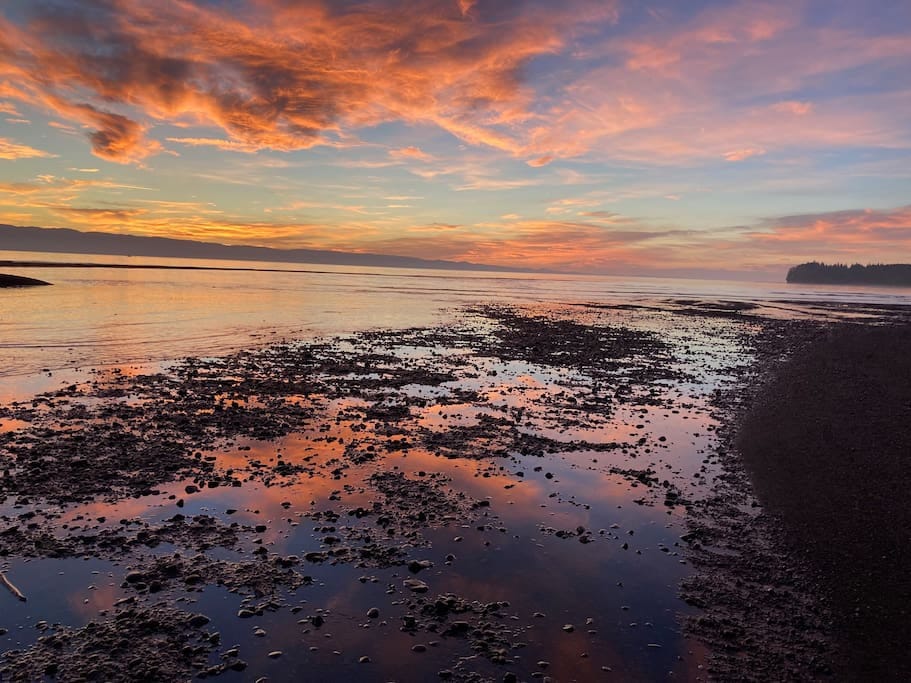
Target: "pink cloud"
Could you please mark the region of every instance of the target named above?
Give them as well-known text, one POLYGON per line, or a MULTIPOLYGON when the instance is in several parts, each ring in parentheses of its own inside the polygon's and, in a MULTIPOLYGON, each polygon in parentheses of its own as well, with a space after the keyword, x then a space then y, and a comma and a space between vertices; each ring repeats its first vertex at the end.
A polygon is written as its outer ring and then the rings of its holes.
POLYGON ((757 147, 745 147, 726 152, 722 155, 726 160, 732 162, 741 161, 751 157, 763 155, 766 153, 764 149, 757 147))
POLYGON ((813 109, 813 105, 811 102, 790 100, 776 103, 772 107, 773 111, 792 114, 798 116, 804 116, 810 113, 813 109))

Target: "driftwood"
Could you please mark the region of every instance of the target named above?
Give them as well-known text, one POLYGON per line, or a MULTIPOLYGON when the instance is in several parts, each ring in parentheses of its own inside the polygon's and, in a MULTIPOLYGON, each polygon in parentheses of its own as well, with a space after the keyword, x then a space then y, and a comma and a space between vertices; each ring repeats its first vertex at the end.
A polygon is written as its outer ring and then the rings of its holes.
POLYGON ((24 602, 28 600, 23 593, 8 579, 5 573, 0 572, 0 582, 19 600, 24 602))

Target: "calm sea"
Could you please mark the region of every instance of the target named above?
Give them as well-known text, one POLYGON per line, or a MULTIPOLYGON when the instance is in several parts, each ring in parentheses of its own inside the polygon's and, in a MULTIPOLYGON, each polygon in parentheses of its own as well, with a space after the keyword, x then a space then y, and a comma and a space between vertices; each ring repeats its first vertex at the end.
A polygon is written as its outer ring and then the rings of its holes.
POLYGON ((260 269, 256 271, 4 267, 4 272, 48 280, 54 287, 0 290, 0 377, 13 378, 62 369, 171 359, 191 355, 214 355, 280 338, 301 338, 348 333, 371 328, 396 328, 440 323, 462 306, 481 302, 550 303, 636 303, 659 306, 675 298, 768 302, 770 312, 799 313, 802 302, 817 300, 911 305, 911 289, 835 287, 663 278, 575 276, 335 266, 76 255, 24 252, 0 252, 0 260, 83 262, 260 269))

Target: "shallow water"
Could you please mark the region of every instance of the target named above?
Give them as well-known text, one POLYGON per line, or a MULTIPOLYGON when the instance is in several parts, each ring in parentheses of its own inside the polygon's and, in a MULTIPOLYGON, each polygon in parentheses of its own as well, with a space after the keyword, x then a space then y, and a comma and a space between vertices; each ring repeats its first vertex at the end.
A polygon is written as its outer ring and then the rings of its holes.
MULTIPOLYGON (((566 442, 583 440, 591 444, 630 443, 622 450, 594 451, 582 447, 562 453, 486 458, 444 457, 420 446, 345 468, 337 479, 326 475, 351 441, 363 437, 357 416, 369 403, 357 398, 324 403, 313 429, 271 441, 241 440, 212 452, 220 468, 250 472, 250 462, 307 464, 314 473, 267 486, 259 480, 185 495, 186 481, 172 482, 150 497, 69 506, 55 522, 74 531, 113 528, 124 518, 159 524, 176 514, 208 514, 227 523, 267 526, 259 538, 270 553, 299 555, 328 548, 312 513, 371 505, 377 494, 368 484, 371 473, 397 471, 419 480, 425 472, 444 480, 446 490, 490 503, 479 519, 433 526, 405 544, 410 559, 429 559, 435 565, 418 576, 431 586, 431 595, 450 593, 481 602, 507 601, 502 617, 513 643, 524 643, 510 669, 527 676, 542 670, 560 680, 586 680, 612 673, 627 681, 693 677, 704 662, 704 651, 681 634, 680 615, 692 610, 677 597, 678 582, 690 571, 679 544, 686 527, 683 507, 662 505, 663 488, 644 485, 624 471, 650 469, 689 499, 703 495, 717 470, 704 462, 713 448, 715 425, 702 389, 722 382, 731 367, 746 361, 730 322, 682 320, 664 336, 674 345, 677 362, 693 371, 685 381, 666 381, 652 387, 651 403, 617 402, 609 414, 586 413, 580 422, 563 401, 568 394, 583 402, 593 388, 583 371, 432 349, 457 369, 458 381, 435 387, 408 385, 401 391, 428 401, 408 416, 415 428, 444 433, 455 426, 474 426, 483 415, 520 414, 519 431, 566 442), (453 403, 446 396, 455 391, 475 391, 479 400, 453 403), (577 528, 588 530, 590 543, 579 543, 577 528)), ((305 609, 297 614, 281 610, 250 619, 236 619, 241 597, 215 585, 195 593, 171 588, 162 594, 212 618, 225 647, 237 644, 252 673, 280 678, 298 675, 355 680, 427 680, 461 660, 463 669, 500 679, 503 669, 467 650, 462 639, 401 631, 402 615, 409 613, 401 581, 411 575, 403 566, 368 568, 328 563, 305 566, 315 583, 282 595, 305 609), (298 620, 321 609, 327 622, 316 630, 298 620), (365 618, 368 608, 380 605, 380 619, 365 618), (414 644, 428 645, 426 653, 411 653, 414 644), (278 660, 267 654, 282 649, 278 660)), ((110 611, 132 562, 127 557, 99 587, 88 589, 91 575, 75 560, 33 560, 37 573, 15 561, 8 566, 11 577, 30 572, 21 588, 32 592, 45 577, 64 572, 68 605, 90 600, 81 611, 66 611, 44 602, 5 616, 8 647, 26 647, 41 633, 32 626, 38 618, 77 627, 110 611)), ((662 323, 660 314, 625 311, 610 321, 649 330, 662 323)), ((394 349, 402 358, 426 358, 429 349, 403 341, 394 349)), ((252 545, 239 552, 214 548, 211 557, 249 559, 252 545)), ((141 368, 127 367, 92 374, 96 378, 137 374, 141 368)), ((0 512, 15 516, 35 507, 6 504, 0 512)), ((171 545, 151 550, 153 556, 172 553, 171 545)), ((338 524, 370 527, 344 518, 338 524)), ((365 421, 368 434, 380 428, 365 421)))
MULTIPOLYGON (((0 252, 0 260, 150 264, 234 268, 265 268, 272 272, 3 267, 7 273, 34 277, 54 283, 53 287, 0 290, 0 377, 33 375, 43 370, 133 363, 195 355, 218 354, 279 339, 344 334, 372 328, 401 328, 440 323, 450 310, 480 302, 633 304, 666 308, 672 300, 709 300, 763 302, 766 315, 800 316, 808 309, 805 302, 911 304, 911 289, 836 287, 683 279, 468 272, 217 261, 0 252)), ((9 394, 12 380, 0 387, 0 394, 9 394)))

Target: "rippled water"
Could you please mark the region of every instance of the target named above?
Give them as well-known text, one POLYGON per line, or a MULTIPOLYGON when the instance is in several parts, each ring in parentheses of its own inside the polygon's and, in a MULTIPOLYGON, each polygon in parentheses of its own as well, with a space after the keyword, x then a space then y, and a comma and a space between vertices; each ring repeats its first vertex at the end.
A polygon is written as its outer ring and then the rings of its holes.
POLYGON ((756 301, 768 303, 767 314, 798 315, 805 301, 911 304, 911 289, 832 287, 706 280, 488 273, 173 259, 169 260, 0 251, 0 260, 186 265, 214 268, 264 268, 272 271, 183 270, 79 268, 3 268, 8 273, 40 278, 55 284, 51 287, 0 290, 0 377, 31 375, 38 371, 174 358, 189 355, 221 353, 279 338, 339 334, 379 327, 401 328, 441 322, 449 310, 480 302, 557 303, 634 303, 662 306, 669 299, 756 301))

